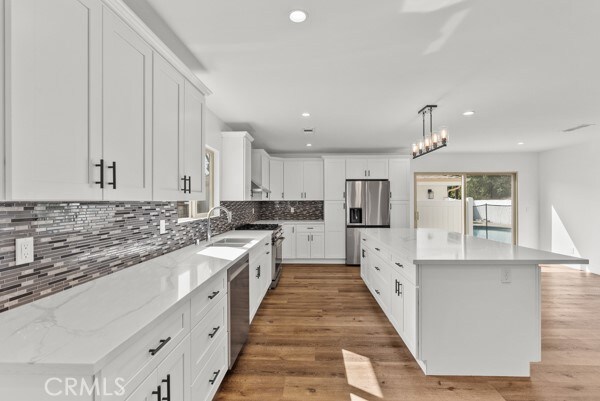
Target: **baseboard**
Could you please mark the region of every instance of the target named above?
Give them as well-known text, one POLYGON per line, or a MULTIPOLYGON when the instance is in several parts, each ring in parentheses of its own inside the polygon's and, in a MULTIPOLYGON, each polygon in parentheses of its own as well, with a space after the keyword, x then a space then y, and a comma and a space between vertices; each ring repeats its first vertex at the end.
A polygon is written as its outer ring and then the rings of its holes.
POLYGON ((282 264, 335 264, 339 265, 340 264, 345 264, 345 259, 284 259, 282 264))

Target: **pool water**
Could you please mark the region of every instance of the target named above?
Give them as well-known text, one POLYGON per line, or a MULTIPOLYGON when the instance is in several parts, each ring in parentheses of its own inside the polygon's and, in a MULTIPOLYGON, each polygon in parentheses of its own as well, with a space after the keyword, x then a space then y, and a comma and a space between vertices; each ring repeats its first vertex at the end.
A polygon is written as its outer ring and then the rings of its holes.
POLYGON ((487 238, 486 235, 486 226, 475 226, 473 229, 473 234, 475 237, 484 238, 500 242, 508 243, 512 243, 512 228, 496 227, 487 227, 487 238))

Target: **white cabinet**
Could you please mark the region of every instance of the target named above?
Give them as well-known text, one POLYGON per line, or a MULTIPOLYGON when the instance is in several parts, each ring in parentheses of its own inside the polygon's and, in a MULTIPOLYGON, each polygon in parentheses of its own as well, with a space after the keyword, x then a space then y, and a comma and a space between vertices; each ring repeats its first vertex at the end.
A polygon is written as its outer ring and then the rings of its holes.
POLYGON ((252 200, 251 179, 252 150, 251 145, 254 139, 246 132, 241 131, 239 132, 222 132, 222 149, 221 154, 222 162, 221 187, 221 199, 225 201, 247 201, 252 200))
POLYGON ((324 159, 324 200, 326 201, 345 200, 346 168, 346 163, 344 159, 324 159))
MULTIPOLYGON (((252 157, 251 178, 254 183, 263 189, 270 190, 270 158, 267 152, 262 149, 252 150, 252 157)), ((256 200, 266 200, 270 199, 270 194, 267 192, 255 192, 252 197, 256 200)))
POLYGON ((313 226, 307 225, 297 225, 296 242, 296 259, 323 259, 325 256, 325 238, 322 225, 317 225, 313 226))
POLYGON ((323 200, 323 164, 322 160, 309 161, 305 161, 289 159, 284 161, 284 198, 287 200, 323 200))
POLYGON ((325 201, 324 206, 325 232, 325 258, 332 259, 341 259, 345 258, 345 231, 346 227, 345 212, 345 201, 325 201))
POLYGON ((190 339, 189 334, 165 359, 157 368, 158 385, 160 388, 164 400, 170 400, 191 401, 191 374, 190 370, 191 366, 190 361, 190 339))
POLYGON ((409 211, 410 209, 408 201, 390 201, 390 228, 410 228, 410 222, 409 211))
MULTIPOLYGON (((5 108, 4 105, 4 78, 0 79, 0 155, 4 155, 5 126, 4 113, 5 108)), ((0 77, 4 77, 4 52, 5 54, 4 43, 4 29, 0 29, 0 77)), ((5 167, 4 163, 0 163, 0 200, 4 200, 5 196, 4 187, 5 167)), ((0 0, 0 19, 3 25, 5 20, 4 15, 4 0, 0 0)))
POLYGON ((296 229, 295 225, 283 224, 282 226, 283 232, 283 236, 285 239, 282 245, 282 258, 285 260, 296 259, 296 229))
POLYGON ((186 80, 184 86, 183 142, 183 157, 180 161, 180 177, 187 179, 186 191, 183 197, 190 200, 204 200, 206 197, 205 184, 205 170, 204 166, 205 150, 205 125, 204 121, 205 111, 205 99, 203 94, 195 87, 190 82, 186 80))
POLYGON ((279 159, 271 159, 269 163, 269 181, 271 193, 270 192, 269 199, 272 200, 284 200, 284 164, 283 160, 279 159))
POLYGON ((134 392, 126 398, 126 401, 158 401, 157 396, 158 395, 153 392, 157 392, 157 372, 155 371, 150 374, 134 392))
POLYGON ((407 159, 390 159, 389 162, 390 197, 390 201, 408 201, 410 198, 410 161, 407 159))
POLYGON ((19 0, 10 2, 10 7, 6 7, 6 40, 10 42, 6 49, 6 107, 11 111, 6 126, 6 194, 8 200, 102 200, 102 189, 93 183, 100 180, 100 170, 94 166, 102 157, 102 4, 96 0, 71 1, 19 0))
POLYGON ((375 158, 348 158, 346 161, 346 179, 388 179, 388 159, 382 158, 379 159, 375 158))
POLYGON ((152 200, 152 48, 124 22, 105 7, 103 13, 103 89, 102 94, 103 128, 102 142, 103 146, 104 182, 104 200, 152 200))
POLYGON ((265 238, 262 243, 251 250, 249 263, 250 285, 249 291, 250 311, 250 321, 252 321, 262 301, 270 286, 272 277, 272 257, 271 253, 272 249, 270 238, 265 238))

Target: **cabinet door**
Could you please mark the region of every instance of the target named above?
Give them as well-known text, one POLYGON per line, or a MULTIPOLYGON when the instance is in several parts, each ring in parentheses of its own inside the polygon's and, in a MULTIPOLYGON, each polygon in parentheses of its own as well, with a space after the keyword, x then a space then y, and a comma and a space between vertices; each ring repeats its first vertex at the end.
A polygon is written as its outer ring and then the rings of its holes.
POLYGON ((244 169, 243 173, 244 179, 244 196, 243 200, 247 201, 252 200, 251 181, 251 173, 252 153, 251 142, 246 138, 243 139, 244 153, 244 169))
POLYGON ((264 274, 264 269, 262 263, 264 259, 260 257, 250 263, 250 271, 249 300, 250 322, 252 321, 259 307, 262 296, 261 284, 262 280, 261 278, 264 274))
POLYGON ((403 159, 390 159, 389 164, 390 194, 390 200, 397 200, 408 201, 410 194, 410 164, 409 160, 403 159))
POLYGON ((310 255, 311 259, 323 259, 325 256, 325 236, 322 232, 320 233, 315 233, 311 234, 310 247, 310 255))
POLYGON ((344 159, 326 159, 324 162, 324 200, 345 200, 345 195, 346 167, 346 163, 344 159))
POLYGON ((304 181, 303 170, 304 166, 302 161, 288 160, 284 160, 284 198, 287 200, 303 200, 303 191, 304 193, 303 185, 304 181))
POLYGON ((103 20, 103 140, 104 160, 106 164, 104 191, 104 200, 152 200, 152 132, 151 128, 152 118, 152 49, 127 25, 109 10, 104 7, 103 20), (114 163, 114 168, 108 168, 114 163))
POLYGON ((367 178, 367 171, 368 167, 366 159, 346 159, 346 179, 362 179, 367 178))
POLYGON ((269 199, 272 200, 284 200, 284 175, 283 173, 284 169, 284 165, 282 160, 270 160, 269 165, 270 163, 269 172, 270 177, 269 181, 271 193, 270 192, 269 199))
POLYGON ((205 100, 203 94, 189 82, 185 80, 184 89, 184 107, 183 130, 183 158, 181 158, 182 166, 180 173, 181 176, 186 175, 189 179, 188 184, 190 193, 184 195, 187 199, 194 200, 205 200, 205 170, 204 166, 205 148, 204 118, 205 100))
POLYGON ((261 265, 262 266, 261 271, 261 300, 265 296, 270 286, 272 279, 272 265, 271 250, 268 250, 269 253, 264 255, 261 265))
POLYGON ((181 141, 183 126, 184 80, 183 76, 164 59, 155 52, 154 56, 153 103, 153 136, 154 140, 153 163, 153 200, 184 200, 182 175, 180 177, 180 158, 182 154, 183 141, 181 141))
POLYGON ((133 391, 126 399, 126 401, 157 401, 157 395, 152 393, 157 391, 158 383, 157 375, 157 371, 155 369, 142 383, 138 388, 133 391))
POLYGON ((417 324, 417 289, 415 285, 404 279, 402 289, 404 301, 404 315, 403 340, 413 354, 416 355, 417 324))
POLYGON ((392 292, 390 306, 390 313, 389 313, 392 323, 400 335, 403 336, 404 330, 404 292, 403 285, 402 276, 394 271, 392 274, 392 281, 390 285, 392 286, 392 292))
POLYGON ((99 180, 100 172, 94 165, 102 158, 101 106, 102 92, 102 3, 95 0, 74 1, 70 0, 19 0, 10 2, 6 17, 10 22, 6 26, 10 47, 6 49, 6 95, 10 108, 6 126, 6 172, 7 200, 102 200, 102 189, 94 183, 99 180))
POLYGON ((390 224, 391 228, 410 228, 409 213, 409 202, 405 201, 394 201, 390 203, 390 224))
POLYGON ((367 178, 372 179, 388 179, 388 159, 369 159, 367 169, 367 178))
POLYGON ((303 162, 304 200, 323 200, 323 162, 319 160, 320 161, 307 161, 303 162))
POLYGON ((337 259, 341 259, 345 258, 345 203, 342 201, 326 201, 324 205, 325 229, 325 258, 337 259))
MULTIPOLYGON (((270 159, 266 155, 262 155, 261 160, 261 171, 262 185, 268 189, 270 189, 270 159)), ((269 198, 268 195, 267 198, 269 198)))
POLYGON ((295 226, 291 225, 285 225, 285 223, 282 227, 283 231, 283 237, 285 238, 282 245, 282 257, 284 260, 289 259, 296 259, 296 231, 295 226))
POLYGON ((360 273, 363 280, 367 286, 370 286, 370 268, 371 270, 370 264, 369 253, 367 249, 363 246, 361 246, 361 256, 360 273))
POLYGON ((191 387, 190 339, 189 334, 163 361, 157 368, 158 380, 164 400, 190 401, 191 397, 190 393, 191 387))
POLYGON ((300 233, 296 233, 296 259, 309 259, 311 256, 311 248, 310 237, 312 234, 304 232, 300 233))

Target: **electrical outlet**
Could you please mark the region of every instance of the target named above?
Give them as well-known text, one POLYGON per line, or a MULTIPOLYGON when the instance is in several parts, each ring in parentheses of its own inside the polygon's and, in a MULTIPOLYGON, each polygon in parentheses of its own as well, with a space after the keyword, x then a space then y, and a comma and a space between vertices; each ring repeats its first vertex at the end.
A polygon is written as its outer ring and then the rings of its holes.
POLYGON ((252 214, 255 214, 255 208, 252 208, 252 214))
POLYGON ((511 283, 511 270, 508 268, 502 268, 501 271, 501 282, 504 283, 511 283))
POLYGON ((166 234, 166 224, 165 220, 160 220, 159 226, 159 230, 160 234, 166 234))
POLYGON ((15 254, 16 265, 19 265, 33 262, 34 258, 34 248, 33 237, 28 237, 26 238, 22 238, 16 239, 15 247, 15 251, 16 255, 15 254))
POLYGON ((290 209, 291 213, 295 213, 295 211, 294 207, 291 207, 290 209))

